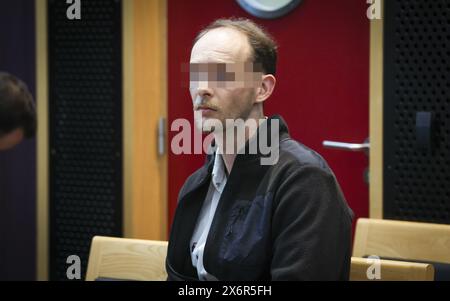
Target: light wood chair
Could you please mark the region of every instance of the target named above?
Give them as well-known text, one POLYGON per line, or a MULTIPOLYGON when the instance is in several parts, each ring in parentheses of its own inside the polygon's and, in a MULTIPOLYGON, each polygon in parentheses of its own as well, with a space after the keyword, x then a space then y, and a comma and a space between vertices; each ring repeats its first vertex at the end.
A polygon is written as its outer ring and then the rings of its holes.
POLYGON ((380 259, 378 263, 370 259, 366 258, 353 257, 351 258, 350 281, 366 281, 370 280, 389 281, 434 281, 434 267, 430 264, 407 262, 380 259), (369 269, 373 267, 374 264, 379 264, 379 279, 372 279, 368 273, 369 269))
POLYGON ((92 281, 100 279, 139 280, 145 281, 154 280, 166 280, 167 276, 165 268, 165 263, 168 241, 157 241, 133 239, 95 236, 92 241, 89 258, 86 279, 88 281, 92 281))
POLYGON ((445 263, 450 264, 450 225, 388 220, 372 219, 360 218, 357 223, 354 241, 353 252, 353 256, 362 257, 372 255, 376 255, 383 258, 393 258, 417 261, 424 261, 445 263))
POLYGON ((382 280, 434 280, 434 269, 433 265, 427 263, 441 263, 450 264, 450 225, 433 224, 425 223, 400 221, 361 218, 357 222, 353 248, 353 254, 350 280, 367 280, 366 272, 370 264, 364 257, 375 255, 381 258, 390 259, 394 260, 381 260, 382 280), (395 258, 401 260, 396 262, 395 258))

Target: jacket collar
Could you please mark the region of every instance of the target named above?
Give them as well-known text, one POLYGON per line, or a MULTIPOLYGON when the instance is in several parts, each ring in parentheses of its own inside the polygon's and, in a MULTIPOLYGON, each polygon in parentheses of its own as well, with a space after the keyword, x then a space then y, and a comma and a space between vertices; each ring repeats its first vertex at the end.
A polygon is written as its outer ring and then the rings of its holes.
MULTIPOLYGON (((272 145, 271 136, 272 129, 278 122, 278 143, 284 140, 289 137, 289 131, 286 123, 283 118, 279 115, 273 115, 266 120, 259 126, 255 135, 245 143, 244 152, 236 156, 236 161, 243 162, 249 162, 259 159, 265 155, 263 151, 258 143, 262 138, 267 140, 267 146, 272 145), (256 150, 256 153, 253 151, 250 150, 256 150)), ((214 163, 215 153, 207 155, 206 161, 203 167, 207 170, 212 167, 213 161, 214 163)), ((211 147, 214 148, 215 144, 213 140, 211 147)))
MULTIPOLYGON (((240 168, 239 165, 255 164, 255 163, 259 164, 260 159, 265 156, 259 147, 257 147, 257 153, 252 155, 249 151, 251 148, 250 143, 257 143, 262 135, 265 135, 269 145, 271 145, 270 135, 274 121, 278 123, 279 129, 279 143, 284 140, 290 137, 287 125, 283 118, 279 115, 275 115, 268 118, 258 129, 256 135, 246 142, 245 149, 245 153, 237 155, 232 168, 240 168)), ((210 151, 206 158, 205 163, 196 173, 196 179, 185 193, 179 196, 180 199, 203 184, 207 182, 212 172, 214 166, 215 152, 210 151)), ((214 141, 213 141, 210 147, 215 148, 214 141)))

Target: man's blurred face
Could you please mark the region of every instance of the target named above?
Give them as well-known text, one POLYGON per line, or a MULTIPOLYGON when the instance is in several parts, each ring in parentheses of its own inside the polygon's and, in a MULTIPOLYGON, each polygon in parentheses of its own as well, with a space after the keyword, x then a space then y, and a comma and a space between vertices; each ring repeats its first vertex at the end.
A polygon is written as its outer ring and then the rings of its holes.
POLYGON ((197 41, 192 50, 190 61, 190 92, 193 103, 196 127, 203 130, 206 124, 213 127, 216 122, 221 122, 224 129, 226 119, 247 119, 256 101, 256 89, 260 84, 262 73, 251 62, 251 48, 245 35, 236 30, 227 28, 218 28, 210 31, 197 41))
POLYGON ((13 147, 22 141, 24 137, 24 133, 23 129, 19 128, 12 131, 6 134, 0 135, 0 151, 9 149, 13 147))

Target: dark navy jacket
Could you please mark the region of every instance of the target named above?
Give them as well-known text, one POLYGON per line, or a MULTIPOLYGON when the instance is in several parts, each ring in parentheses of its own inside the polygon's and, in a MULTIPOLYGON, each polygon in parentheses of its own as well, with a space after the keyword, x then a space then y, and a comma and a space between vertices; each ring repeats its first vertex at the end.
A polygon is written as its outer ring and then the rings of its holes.
MULTIPOLYGON (((220 280, 347 280, 349 276, 351 249, 351 227, 353 214, 346 202, 334 175, 322 157, 312 150, 290 138, 286 124, 280 116, 274 116, 267 120, 269 130, 273 120, 280 120, 279 159, 275 165, 260 165, 262 153, 252 154, 238 154, 236 158, 221 197, 211 226, 204 252, 204 265, 206 270, 220 280)), ((179 194, 179 200, 171 230, 166 265, 169 280, 198 280, 196 269, 192 266, 189 243, 201 208, 210 184, 214 155, 209 155, 204 166, 192 174, 186 181, 179 194)), ((257 137, 268 134, 258 130, 257 137)))

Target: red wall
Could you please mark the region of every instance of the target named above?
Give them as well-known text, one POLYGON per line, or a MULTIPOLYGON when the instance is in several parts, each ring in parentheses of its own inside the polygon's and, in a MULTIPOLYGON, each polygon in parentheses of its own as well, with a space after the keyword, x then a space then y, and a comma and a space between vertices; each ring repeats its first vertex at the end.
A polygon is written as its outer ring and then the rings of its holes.
MULTIPOLYGON (((279 113, 286 119, 293 137, 322 154, 329 163, 336 175, 352 208, 358 216, 367 216, 368 208, 368 194, 367 187, 362 181, 362 172, 369 162, 363 154, 349 154, 333 150, 325 150, 321 145, 323 139, 358 142, 364 140, 368 135, 368 88, 369 54, 369 23, 366 17, 367 3, 362 0, 306 0, 294 11, 282 18, 274 20, 262 20, 253 18, 242 10, 236 2, 231 0, 216 1, 198 0, 194 1, 176 0, 168 0, 168 7, 168 69, 169 123, 178 118, 193 119, 191 101, 187 87, 183 87, 182 83, 188 81, 188 73, 181 73, 181 63, 189 61, 192 40, 200 29, 215 19, 221 17, 241 16, 250 18, 265 26, 273 34, 279 45, 279 57, 276 89, 274 94, 266 103, 265 110, 267 115, 279 113)), ((171 222, 176 205, 178 192, 188 175, 202 165, 204 160, 204 155, 176 155, 169 153, 169 222, 171 222)), ((169 133, 170 140, 176 133, 169 133)))

